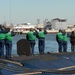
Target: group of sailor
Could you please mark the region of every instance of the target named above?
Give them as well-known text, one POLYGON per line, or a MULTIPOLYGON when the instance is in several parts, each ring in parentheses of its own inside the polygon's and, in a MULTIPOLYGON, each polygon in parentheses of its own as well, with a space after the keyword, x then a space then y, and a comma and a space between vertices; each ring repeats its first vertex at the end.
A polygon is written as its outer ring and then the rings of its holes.
POLYGON ((68 37, 65 31, 66 30, 62 30, 60 29, 58 33, 56 35, 56 40, 58 44, 58 52, 67 52, 67 47, 68 37))
POLYGON ((27 39, 28 40, 29 40, 31 47, 32 51, 32 55, 34 55, 34 47, 36 43, 35 41, 37 37, 38 38, 38 42, 39 54, 44 54, 45 48, 45 34, 47 34, 47 31, 45 29, 43 32, 41 28, 40 27, 38 32, 35 28, 34 31, 32 27, 29 32, 28 32, 26 37, 27 39))
POLYGON ((70 35, 67 34, 65 30, 61 30, 61 28, 58 33, 56 35, 56 40, 58 44, 58 52, 67 52, 67 46, 68 40, 70 40, 71 48, 71 52, 74 52, 75 50, 75 32, 73 30, 70 35))
POLYGON ((12 45, 12 36, 16 35, 14 33, 13 35, 12 29, 4 27, 5 26, 0 25, 0 58, 11 58, 12 45), (6 49, 5 55, 4 53, 4 49, 6 49))
MULTIPOLYGON (((38 39, 38 44, 39 54, 44 54, 45 48, 45 34, 47 34, 47 32, 45 29, 43 32, 41 28, 40 27, 38 32, 35 28, 35 33, 34 31, 31 27, 30 32, 27 33, 27 37, 26 37, 28 41, 29 39, 32 50, 32 55, 34 55, 34 51, 35 41, 37 37, 38 39)), ((71 52, 75 51, 75 34, 73 30, 72 32, 69 36, 65 30, 61 30, 61 28, 58 33, 56 35, 56 40, 58 44, 58 50, 59 54, 61 52, 67 52, 67 47, 68 41, 70 38, 71 48, 71 52)))
MULTIPOLYGON (((0 25, 0 58, 6 57, 7 58, 11 58, 12 46, 12 39, 15 34, 14 34, 12 29, 8 28, 3 27, 5 26, 0 25), (4 56, 4 53, 4 49, 6 49, 6 52, 4 56)), ((34 55, 34 49, 36 42, 35 41, 37 37, 38 39, 38 44, 39 54, 44 54, 45 48, 45 34, 47 34, 47 32, 44 28, 43 32, 41 28, 38 29, 40 31, 36 31, 38 30, 36 29, 31 28, 29 32, 27 33, 26 38, 28 40, 29 40, 32 51, 32 55, 34 55)), ((56 35, 56 40, 58 44, 58 52, 67 52, 67 47, 68 37, 66 32, 64 31, 66 30, 62 30, 60 29, 58 33, 56 35)), ((71 50, 72 51, 74 51, 75 47, 75 35, 73 30, 70 36, 71 50)))

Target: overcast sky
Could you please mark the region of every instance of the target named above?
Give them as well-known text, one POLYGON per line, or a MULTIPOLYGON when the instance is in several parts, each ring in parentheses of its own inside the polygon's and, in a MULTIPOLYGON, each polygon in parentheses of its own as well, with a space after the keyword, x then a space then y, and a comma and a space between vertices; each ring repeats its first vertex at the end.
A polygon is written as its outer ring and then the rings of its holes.
POLYGON ((12 23, 16 24, 26 22, 30 22, 31 24, 35 24, 37 23, 37 19, 40 19, 40 23, 43 23, 44 20, 47 19, 50 21, 51 19, 58 18, 62 19, 63 18, 67 19, 67 23, 70 24, 75 24, 75 0, 0 0, 0 23, 3 23, 5 21, 8 23, 12 22, 12 23))

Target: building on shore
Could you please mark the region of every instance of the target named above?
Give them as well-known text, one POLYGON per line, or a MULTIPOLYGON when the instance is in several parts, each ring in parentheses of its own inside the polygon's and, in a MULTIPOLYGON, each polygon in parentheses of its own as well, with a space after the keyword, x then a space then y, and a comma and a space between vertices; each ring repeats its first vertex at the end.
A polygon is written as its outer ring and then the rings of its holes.
POLYGON ((56 29, 54 30, 59 29, 67 29, 68 25, 66 21, 68 20, 65 19, 56 18, 51 20, 52 28, 52 29, 56 29))
POLYGON ((66 19, 54 18, 56 19, 52 19, 51 21, 46 20, 48 21, 44 21, 44 25, 46 29, 51 30, 52 29, 56 30, 63 29, 67 29, 68 26, 67 21, 66 19))

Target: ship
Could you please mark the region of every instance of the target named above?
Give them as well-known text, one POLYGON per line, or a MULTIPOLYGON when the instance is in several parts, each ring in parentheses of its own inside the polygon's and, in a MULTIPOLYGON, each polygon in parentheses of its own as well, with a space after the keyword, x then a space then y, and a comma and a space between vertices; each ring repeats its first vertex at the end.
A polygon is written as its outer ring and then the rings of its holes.
POLYGON ((75 73, 75 53, 47 53, 42 55, 28 56, 18 56, 20 57, 16 56, 11 59, 12 60, 0 59, 0 75, 74 75, 75 73))
POLYGON ((25 23, 15 25, 14 28, 13 28, 15 33, 26 33, 31 29, 29 28, 33 28, 34 29, 36 25, 33 25, 27 22, 23 22, 25 23))

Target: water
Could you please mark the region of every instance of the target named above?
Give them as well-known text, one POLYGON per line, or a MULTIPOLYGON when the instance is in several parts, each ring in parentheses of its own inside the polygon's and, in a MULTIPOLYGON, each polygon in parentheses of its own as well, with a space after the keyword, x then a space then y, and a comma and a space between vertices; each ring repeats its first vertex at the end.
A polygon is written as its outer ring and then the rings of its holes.
MULTIPOLYGON (((58 52, 58 45, 56 41, 56 37, 55 39, 56 34, 47 34, 45 38, 45 52, 52 52, 52 53, 54 52, 58 52)), ((26 37, 26 35, 24 34, 22 35, 15 35, 13 38, 13 43, 12 41, 13 45, 12 55, 13 53, 13 55, 17 55, 17 44, 16 44, 18 40, 23 39, 27 38, 26 37)), ((38 48, 38 39, 36 39, 35 52, 34 50, 35 54, 38 54, 39 53, 38 48)), ((70 52, 71 50, 71 46, 69 40, 68 43, 68 47, 67 51, 70 52)))

